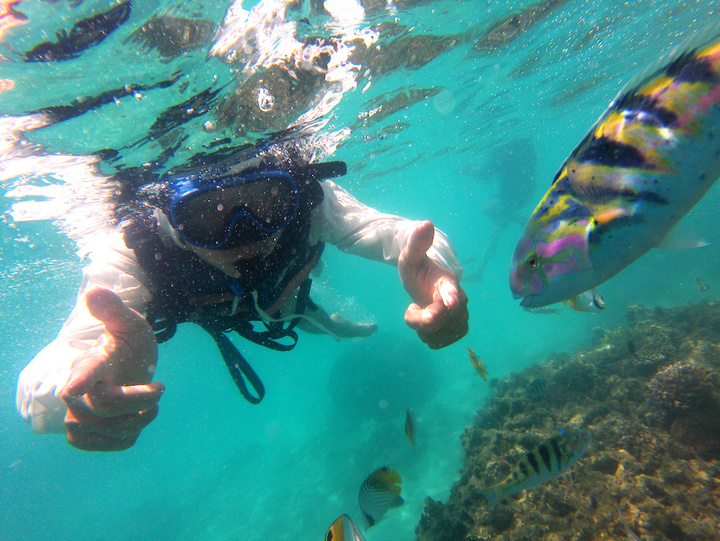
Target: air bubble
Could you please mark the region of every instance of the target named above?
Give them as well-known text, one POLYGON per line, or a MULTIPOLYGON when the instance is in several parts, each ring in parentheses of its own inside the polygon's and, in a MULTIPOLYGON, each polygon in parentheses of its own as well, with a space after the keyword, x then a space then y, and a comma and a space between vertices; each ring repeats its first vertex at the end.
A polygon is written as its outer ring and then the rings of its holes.
POLYGON ((258 89, 258 95, 257 100, 259 109, 264 112, 267 112, 273 109, 274 103, 274 97, 270 94, 266 88, 262 87, 258 89))

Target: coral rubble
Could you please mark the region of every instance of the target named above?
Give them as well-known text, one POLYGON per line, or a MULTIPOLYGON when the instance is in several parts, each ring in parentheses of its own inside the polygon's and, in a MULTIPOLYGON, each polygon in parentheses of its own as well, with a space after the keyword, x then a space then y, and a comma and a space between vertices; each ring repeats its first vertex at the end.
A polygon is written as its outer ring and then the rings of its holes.
POLYGON ((416 533, 419 541, 554 540, 627 539, 634 535, 644 540, 720 540, 720 301, 674 308, 647 308, 637 305, 626 308, 628 326, 609 332, 597 332, 593 349, 571 356, 560 354, 502 380, 492 380, 493 394, 463 435, 464 462, 459 481, 455 483, 446 504, 428 498, 416 533), (595 436, 587 455, 569 472, 532 491, 524 491, 489 510, 480 491, 507 476, 512 466, 529 450, 558 429, 585 428, 595 436))

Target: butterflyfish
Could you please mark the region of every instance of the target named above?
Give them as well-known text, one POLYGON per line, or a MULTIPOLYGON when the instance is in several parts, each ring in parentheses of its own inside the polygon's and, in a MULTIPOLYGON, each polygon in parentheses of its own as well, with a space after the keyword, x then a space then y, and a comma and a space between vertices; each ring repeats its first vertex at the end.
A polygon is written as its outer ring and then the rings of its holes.
POLYGON ((585 312, 598 312, 605 309, 605 305, 603 297, 593 289, 576 296, 566 301, 569 306, 576 311, 585 312))
POLYGON ((416 417, 412 409, 408 408, 407 410, 405 424, 405 433, 408 439, 411 444, 413 449, 415 448, 415 442, 416 428, 417 424, 416 417))
POLYGON ((532 490, 562 474, 570 469, 586 452, 592 437, 589 431, 577 429, 557 434, 548 439, 522 457, 505 480, 480 491, 487 501, 488 508, 492 508, 497 502, 513 495, 522 490, 532 490))
POLYGON ((641 76, 615 99, 561 166, 550 188, 534 210, 519 239, 511 263, 509 276, 510 288, 523 307, 541 307, 564 301, 591 290, 621 271, 652 248, 659 246, 680 219, 704 196, 720 175, 720 138, 717 134, 720 123, 720 34, 716 25, 713 39, 695 40, 680 53, 664 60, 664 67, 641 76))
POLYGON ((359 493, 358 500, 364 519, 366 529, 380 521, 388 510, 403 505, 404 501, 400 495, 402 479, 396 471, 388 467, 381 467, 368 476, 361 486, 359 493))
POLYGON ((364 537, 349 516, 345 514, 343 514, 334 521, 325 535, 325 541, 365 541, 364 537))
POLYGON ((483 380, 487 381, 488 373, 478 355, 469 347, 467 349, 470 360, 472 364, 478 373, 483 379, 483 380))

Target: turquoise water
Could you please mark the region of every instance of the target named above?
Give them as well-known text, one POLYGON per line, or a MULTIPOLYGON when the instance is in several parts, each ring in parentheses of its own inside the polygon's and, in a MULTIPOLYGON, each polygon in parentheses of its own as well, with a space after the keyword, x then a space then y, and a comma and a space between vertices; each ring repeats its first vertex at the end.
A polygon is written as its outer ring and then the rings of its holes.
MULTIPOLYGON (((377 321, 380 330, 374 337, 337 342, 325 336, 305 335, 291 354, 242 345, 268 392, 260 406, 250 406, 239 396, 210 338, 195 326, 183 325, 171 342, 161 345, 157 379, 166 384, 160 414, 128 452, 95 455, 71 449, 61 436, 34 436, 14 410, 17 374, 56 333, 74 304, 82 266, 74 242, 51 221, 0 223, 0 391, 0 496, 0 530, 4 539, 320 539, 335 518, 345 512, 361 523, 356 493, 365 477, 383 464, 402 474, 404 505, 366 533, 368 540, 412 539, 425 497, 445 500, 461 466, 460 435, 488 394, 488 384, 476 376, 465 351, 469 345, 482 357, 491 377, 503 377, 560 350, 572 352, 589 344, 594 328, 622 325, 627 304, 674 305, 718 297, 720 281, 716 210, 720 195, 715 187, 682 223, 682 229, 711 243, 700 250, 654 251, 599 288, 608 308, 593 316, 565 309, 547 316, 521 311, 506 285, 508 263, 523 224, 512 221, 500 229, 498 247, 480 280, 462 282, 470 300, 470 333, 457 344, 438 351, 427 350, 401 320, 408 301, 393 268, 347 256, 330 247, 325 252, 326 268, 314 284, 316 301, 352 319, 377 321), (413 451, 403 432, 406 408, 413 407, 418 417, 417 445, 413 451), (712 289, 700 292, 695 277, 701 277, 712 289)), ((344 92, 337 106, 323 113, 320 134, 331 135, 346 130, 333 157, 348 162, 349 174, 338 182, 364 202, 381 210, 415 219, 428 218, 449 235, 468 274, 477 269, 490 236, 503 218, 487 209, 502 203, 526 218, 549 185, 560 164, 619 90, 640 70, 707 25, 720 20, 713 2, 566 2, 493 51, 476 51, 473 45, 488 27, 531 3, 451 2, 406 2, 370 13, 356 26, 394 22, 403 26, 402 35, 467 36, 422 66, 378 67, 344 92), (517 141, 529 141, 535 148, 534 180, 518 180, 534 196, 517 206, 518 189, 504 182, 494 151, 517 141), (365 114, 402 90, 434 89, 430 96, 377 121, 365 114)), ((0 76, 15 86, 0 93, 0 115, 14 117, 128 85, 152 84, 179 75, 173 85, 130 94, 65 122, 27 133, 27 155, 81 155, 108 148, 121 150, 119 160, 103 167, 132 167, 157 158, 167 143, 186 137, 168 165, 182 162, 194 149, 223 136, 245 142, 234 129, 203 130, 204 122, 219 123, 212 108, 160 142, 143 140, 161 112, 208 87, 227 97, 242 74, 237 66, 207 55, 211 41, 172 59, 127 38, 155 13, 202 19, 221 24, 227 7, 134 1, 129 18, 106 39, 70 61, 24 63, 22 54, 81 19, 109 9, 106 2, 14 4, 28 22, 5 31, 0 76)), ((2 193, 26 182, 59 182, 51 174, 15 176, 3 170, 2 193)), ((312 30, 330 35, 322 17, 311 17, 312 30)), ((1 194, 0 209, 7 212, 15 201, 1 194)), ((281 129, 305 111, 284 119, 281 129)))

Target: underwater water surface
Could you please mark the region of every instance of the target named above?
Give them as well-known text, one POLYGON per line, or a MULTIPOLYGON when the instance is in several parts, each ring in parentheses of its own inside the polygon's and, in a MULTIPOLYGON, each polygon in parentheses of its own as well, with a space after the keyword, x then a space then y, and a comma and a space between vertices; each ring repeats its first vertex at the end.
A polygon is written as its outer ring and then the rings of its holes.
POLYGON ((467 346, 479 354, 491 378, 505 378, 556 353, 572 354, 589 346, 599 327, 608 331, 624 324, 627 305, 674 306, 716 299, 720 288, 717 186, 680 223, 687 234, 708 244, 698 249, 652 251, 599 288, 607 307, 599 314, 578 313, 567 308, 546 315, 522 311, 508 289, 508 264, 524 224, 564 160, 611 101, 633 77, 694 34, 720 22, 717 4, 709 1, 586 1, 506 2, 480 1, 325 2, 334 19, 315 2, 32 2, 0 1, 0 114, 3 132, 0 148, 0 352, 0 530, 2 539, 322 539, 332 521, 345 512, 361 525, 357 496, 364 478, 383 465, 400 472, 405 503, 364 534, 368 540, 413 540, 425 499, 446 500, 463 464, 460 436, 489 396, 490 388, 468 361, 467 346), (238 393, 211 339, 196 326, 182 324, 173 340, 161 346, 156 378, 167 385, 158 416, 129 451, 109 454, 77 452, 59 435, 35 436, 14 408, 18 372, 54 337, 75 303, 83 262, 76 254, 91 223, 97 181, 76 158, 95 156, 102 175, 173 167, 199 153, 248 142, 305 122, 312 127, 319 157, 346 160, 349 173, 336 181, 372 208, 414 219, 430 219, 452 239, 465 272, 464 287, 469 297, 470 331, 466 337, 445 349, 429 351, 402 321, 408 301, 395 269, 326 248, 322 273, 314 279, 313 299, 352 320, 377 322, 379 331, 370 338, 336 342, 327 336, 303 335, 294 351, 285 354, 242 343, 268 394, 260 406, 249 405, 238 393), (306 46, 317 35, 332 43, 329 68, 321 52, 288 68, 287 36, 306 46), (17 203, 48 196, 53 186, 72 186, 53 207, 18 221, 17 203), (403 432, 408 407, 417 415, 417 438, 414 450, 403 432), (38 114, 52 120, 35 126, 38 114))

